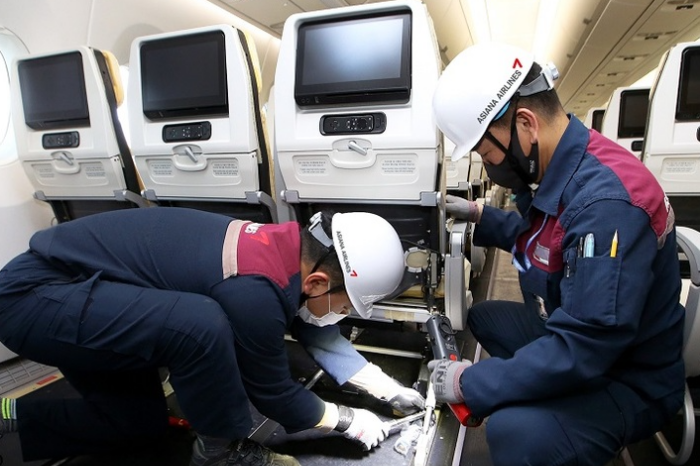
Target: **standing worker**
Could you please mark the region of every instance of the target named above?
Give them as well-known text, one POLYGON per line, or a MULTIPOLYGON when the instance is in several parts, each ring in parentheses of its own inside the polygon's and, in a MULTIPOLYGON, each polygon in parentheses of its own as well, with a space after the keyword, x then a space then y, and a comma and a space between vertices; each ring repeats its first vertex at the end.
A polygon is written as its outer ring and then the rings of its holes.
MULTIPOLYGON (((75 399, 2 399, 0 434, 18 430, 24 461, 98 453, 137 442, 152 442, 164 434, 168 423, 167 408, 157 369, 166 366, 180 406, 197 434, 190 465, 299 465, 294 458, 276 453, 246 438, 251 428, 249 401, 262 414, 280 423, 289 433, 314 428, 339 431, 369 450, 386 437, 384 423, 372 412, 326 403, 291 378, 285 349, 284 332, 297 320, 296 326, 319 329, 355 309, 363 318, 370 315, 373 303, 395 291, 404 273, 403 249, 395 230, 382 218, 369 213, 317 214, 307 229, 295 223, 259 224, 196 210, 155 207, 97 214, 37 232, 31 239, 29 251, 14 258, 0 273, 0 341, 21 356, 59 369, 70 384, 83 396, 75 399)), ((395 382, 344 345, 333 344, 326 331, 319 348, 342 348, 335 351, 354 361, 353 369, 336 370, 408 412, 423 401, 419 394, 395 382)), ((314 346, 313 329, 306 328, 307 344, 314 346)))
POLYGON ((469 328, 491 357, 477 363, 448 361, 430 362, 438 400, 465 403, 476 417, 490 416, 485 428, 494 465, 604 465, 624 446, 648 437, 661 428, 682 407, 684 392, 684 366, 681 356, 685 310, 679 303, 681 286, 673 210, 655 178, 635 156, 565 112, 553 87, 556 69, 535 64, 531 54, 515 47, 491 43, 468 48, 456 57, 441 76, 433 100, 436 121, 443 133, 457 145, 453 157, 458 159, 472 150, 480 154, 492 182, 531 196, 521 212, 508 212, 455 197, 447 197, 447 210, 455 217, 476 223, 474 244, 511 251, 525 302, 489 301, 473 306, 468 317, 469 328))

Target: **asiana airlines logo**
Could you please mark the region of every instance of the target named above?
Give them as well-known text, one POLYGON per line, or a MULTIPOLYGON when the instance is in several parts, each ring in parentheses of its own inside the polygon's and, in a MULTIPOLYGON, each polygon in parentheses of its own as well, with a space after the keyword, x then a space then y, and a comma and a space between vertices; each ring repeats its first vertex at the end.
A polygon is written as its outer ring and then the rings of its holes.
POLYGON ((348 256, 342 234, 339 230, 336 233, 338 240, 343 261, 346 273, 355 278, 357 275, 356 271, 352 269, 351 265, 350 265, 348 256))
POLYGON ((481 125, 495 109, 503 98, 513 86, 517 83, 518 79, 522 76, 522 72, 518 69, 515 69, 512 74, 500 88, 493 99, 487 103, 482 112, 478 116, 476 121, 481 125))
POLYGON ((267 234, 263 231, 258 231, 264 224, 256 223, 250 223, 245 226, 244 233, 251 235, 250 238, 261 243, 265 245, 269 245, 269 240, 267 234))

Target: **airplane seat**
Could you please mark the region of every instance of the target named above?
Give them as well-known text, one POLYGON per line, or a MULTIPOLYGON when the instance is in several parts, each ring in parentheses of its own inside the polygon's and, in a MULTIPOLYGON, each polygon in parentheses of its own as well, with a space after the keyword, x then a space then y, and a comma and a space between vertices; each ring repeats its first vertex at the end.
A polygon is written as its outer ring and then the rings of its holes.
POLYGON ((601 122, 601 134, 616 142, 640 158, 642 151, 646 131, 650 89, 646 87, 620 87, 613 92, 601 122))
POLYGON ((659 72, 653 85, 650 97, 649 120, 642 159, 643 163, 652 171, 667 195, 675 213, 676 224, 700 231, 700 45, 694 41, 678 44, 668 50, 661 60, 659 72))
POLYGON ((62 222, 103 211, 147 206, 140 194, 140 182, 116 112, 124 94, 116 58, 111 53, 83 46, 75 49, 49 54, 33 55, 17 60, 13 65, 11 85, 13 122, 19 158, 24 170, 35 190, 34 197, 50 204, 58 222, 62 222))
POLYGON ((260 102, 260 75, 258 59, 253 40, 242 31, 228 25, 216 25, 180 31, 139 37, 131 43, 128 101, 133 152, 137 169, 144 182, 143 197, 161 206, 178 206, 221 213, 238 218, 263 223, 277 222, 277 209, 275 205, 265 118, 260 102))
POLYGON ((358 210, 376 213, 387 219, 398 230, 407 254, 407 275, 400 291, 417 290, 418 299, 403 295, 375 305, 372 319, 382 321, 426 322, 434 310, 442 307, 456 329, 464 329, 466 312, 471 296, 465 284, 469 264, 462 255, 466 242, 466 224, 452 230, 452 238, 448 240, 444 207, 445 177, 440 134, 432 116, 432 94, 441 70, 441 62, 433 27, 425 5, 419 2, 398 0, 291 15, 284 24, 275 82, 275 162, 280 178, 280 204, 301 223, 306 223, 315 211, 324 208, 339 212, 358 210))
MULTIPOLYGON (((682 300, 686 309, 685 320, 683 355, 687 378, 700 376, 700 232, 690 228, 679 226, 677 230, 677 241, 680 252, 687 258, 689 265, 689 278, 683 278, 682 300)), ((695 438, 695 415, 700 412, 695 410, 689 387, 686 382, 683 412, 683 431, 681 444, 675 452, 662 432, 656 432, 654 438, 668 462, 674 465, 681 465, 687 462, 692 452, 695 438)))

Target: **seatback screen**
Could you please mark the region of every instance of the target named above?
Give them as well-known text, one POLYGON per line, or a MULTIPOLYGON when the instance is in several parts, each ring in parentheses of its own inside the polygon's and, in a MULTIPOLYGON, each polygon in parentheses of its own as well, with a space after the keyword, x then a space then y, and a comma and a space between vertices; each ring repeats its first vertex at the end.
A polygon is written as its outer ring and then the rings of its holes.
POLYGON ((646 128, 647 118, 649 103, 649 89, 622 90, 621 96, 619 121, 618 130, 618 138, 627 138, 644 137, 646 128))
POLYGON ((203 33, 162 39, 144 42, 141 46, 140 56, 143 114, 153 120, 187 116, 212 116, 228 114, 228 97, 225 50, 225 37, 221 30, 203 33))
POLYGON ((677 102, 676 115, 676 120, 681 121, 695 121, 700 120, 700 47, 693 47, 685 50, 682 55, 679 89, 677 102))
POLYGON ((305 23, 299 26, 298 36, 295 83, 295 99, 299 106, 361 104, 384 102, 409 101, 411 85, 411 10, 401 11, 305 23))
POLYGON ((89 126, 89 114, 81 53, 76 51, 64 54, 23 60, 18 63, 18 70, 20 89, 25 120, 26 125, 34 129, 50 129, 89 126))
POLYGON ((594 129, 599 132, 601 132, 602 128, 602 123, 604 118, 605 112, 605 110, 594 110, 592 117, 592 129, 594 129))

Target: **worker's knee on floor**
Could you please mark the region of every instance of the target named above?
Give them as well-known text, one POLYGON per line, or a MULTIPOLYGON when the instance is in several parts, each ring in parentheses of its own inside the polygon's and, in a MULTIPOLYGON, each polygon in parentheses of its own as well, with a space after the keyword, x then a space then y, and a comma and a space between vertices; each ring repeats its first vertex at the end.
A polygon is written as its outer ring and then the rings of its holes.
POLYGON ((510 466, 516 464, 526 464, 534 466, 565 466, 578 464, 576 452, 556 418, 551 413, 532 413, 526 408, 508 408, 494 412, 486 422, 487 439, 494 466, 510 466))

